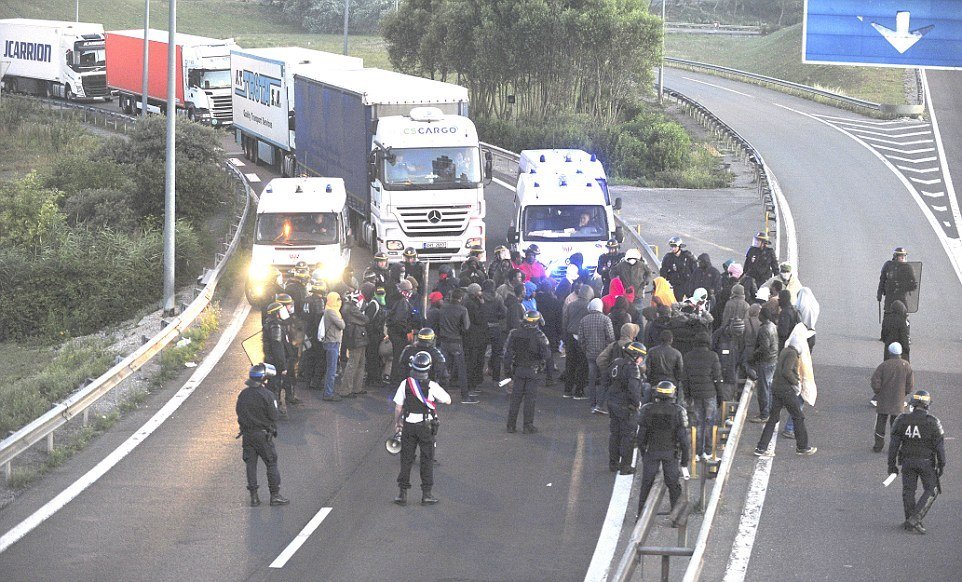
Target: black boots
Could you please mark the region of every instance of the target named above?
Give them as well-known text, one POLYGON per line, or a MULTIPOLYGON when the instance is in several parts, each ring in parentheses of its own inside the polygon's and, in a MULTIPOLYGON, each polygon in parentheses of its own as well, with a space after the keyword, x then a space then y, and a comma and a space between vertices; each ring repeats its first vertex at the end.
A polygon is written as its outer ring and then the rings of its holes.
POLYGON ((431 490, 424 490, 423 493, 421 503, 423 505, 432 505, 437 504, 439 500, 432 495, 431 490))
POLYGON ((269 502, 271 506, 276 506, 285 505, 289 504, 289 499, 286 498, 280 495, 279 492, 271 493, 270 502, 269 502))
POLYGON ((257 490, 250 490, 250 505, 255 508, 261 504, 258 494, 257 490))
POLYGON ((403 506, 405 506, 407 502, 407 489, 399 489, 399 492, 397 496, 394 500, 394 503, 403 506))

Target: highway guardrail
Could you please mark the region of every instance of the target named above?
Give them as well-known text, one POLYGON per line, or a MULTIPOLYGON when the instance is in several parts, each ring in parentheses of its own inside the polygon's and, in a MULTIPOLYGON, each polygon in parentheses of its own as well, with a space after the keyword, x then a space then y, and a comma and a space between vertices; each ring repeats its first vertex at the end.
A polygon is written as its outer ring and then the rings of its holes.
MULTIPOLYGON (((123 380, 138 370, 192 324, 209 304, 229 259, 238 245, 243 226, 247 219, 251 201, 254 195, 248 182, 236 168, 228 164, 227 171, 234 180, 235 194, 244 196, 244 207, 242 213, 231 226, 225 238, 224 251, 216 254, 214 267, 204 272, 198 280, 202 287, 194 287, 195 297, 187 306, 156 335, 105 373, 52 408, 46 413, 0 442, 0 464, 3 468, 5 478, 9 480, 12 474, 12 463, 14 459, 40 441, 46 440, 48 452, 54 449, 54 432, 76 416, 82 414, 84 423, 87 423, 89 407, 109 392, 123 380)), ((100 110, 73 103, 58 103, 56 109, 84 111, 85 119, 93 119, 100 110)), ((136 119, 109 112, 104 112, 108 118, 127 118, 128 125, 135 123, 136 119)))
POLYGON ((4 93, 5 98, 25 100, 51 112, 58 112, 61 119, 69 118, 85 124, 103 127, 109 130, 126 134, 136 123, 140 118, 72 101, 67 101, 16 94, 10 94, 4 93))

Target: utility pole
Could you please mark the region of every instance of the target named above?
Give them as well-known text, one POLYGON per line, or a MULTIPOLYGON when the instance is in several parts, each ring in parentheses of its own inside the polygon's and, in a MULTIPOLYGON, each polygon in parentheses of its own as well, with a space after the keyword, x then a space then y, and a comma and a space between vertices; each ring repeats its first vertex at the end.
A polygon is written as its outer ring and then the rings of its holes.
POLYGON ((143 52, 142 95, 142 108, 141 115, 146 117, 147 113, 149 58, 149 42, 148 38, 149 30, 149 0, 145 0, 144 32, 143 39, 143 52))
POLYGON ((343 54, 348 56, 348 39, 349 17, 349 12, 350 0, 345 0, 344 13, 343 38, 343 54))
POLYGON ((169 31, 167 65, 167 98, 165 188, 164 243, 164 315, 169 316, 176 315, 175 303, 175 132, 176 110, 176 0, 169 0, 169 31))
POLYGON ((75 0, 75 22, 79 22, 79 0, 75 0))
POLYGON ((661 61, 659 69, 659 76, 658 95, 659 103, 663 103, 664 91, 664 69, 665 49, 666 19, 666 0, 662 0, 662 12, 661 16, 663 25, 663 31, 661 51, 661 61))

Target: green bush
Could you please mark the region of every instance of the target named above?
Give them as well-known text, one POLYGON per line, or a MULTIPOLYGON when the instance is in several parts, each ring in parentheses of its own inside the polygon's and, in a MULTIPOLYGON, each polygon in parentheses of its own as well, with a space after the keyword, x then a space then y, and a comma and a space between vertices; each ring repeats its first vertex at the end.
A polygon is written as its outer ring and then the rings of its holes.
POLYGON ((133 232, 138 224, 138 218, 134 210, 133 198, 129 191, 111 188, 105 188, 87 189, 79 190, 65 199, 63 207, 67 222, 71 226, 79 226, 83 225, 92 228, 111 228, 120 232, 133 232))
POLYGON ((60 212, 58 204, 63 195, 61 191, 44 187, 38 175, 32 172, 20 180, 0 184, 0 247, 19 246, 28 246, 40 244, 55 236, 64 223, 63 216, 60 212))
POLYGON ((44 185, 49 188, 53 188, 69 193, 74 193, 82 190, 97 189, 133 190, 133 181, 127 174, 129 169, 110 159, 102 159, 92 160, 88 151, 77 154, 58 158, 44 179, 44 185))

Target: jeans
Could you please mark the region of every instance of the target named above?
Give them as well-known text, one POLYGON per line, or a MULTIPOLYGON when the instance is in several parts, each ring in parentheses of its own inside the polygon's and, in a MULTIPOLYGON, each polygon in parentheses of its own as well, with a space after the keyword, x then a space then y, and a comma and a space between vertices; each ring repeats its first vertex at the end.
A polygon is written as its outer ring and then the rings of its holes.
POLYGON ((710 428, 715 424, 718 407, 716 398, 714 396, 705 398, 694 398, 691 410, 689 411, 692 421, 692 426, 696 428, 696 441, 695 454, 699 455, 710 451, 711 445, 711 441, 710 428))
POLYGON ((449 367, 448 370, 452 377, 456 374, 457 376, 462 398, 468 397, 468 385, 463 343, 458 342, 448 341, 443 341, 440 348, 449 367))
POLYGON ((337 365, 340 351, 340 342, 322 342, 325 355, 326 367, 325 373, 324 396, 331 397, 334 395, 334 388, 337 365))
POLYGON ((755 368, 757 375, 757 383, 756 387, 759 409, 759 417, 766 418, 770 415, 772 396, 772 384, 776 363, 767 363, 757 364, 755 368))
MULTIPOLYGON (((794 433, 794 418, 790 417, 787 422, 785 426, 785 431, 789 433, 794 433)), ((804 408, 804 401, 800 395, 797 398, 799 405, 800 410, 804 408)))
POLYGON ((601 407, 605 406, 607 398, 607 387, 601 371, 594 357, 587 356, 588 382, 588 389, 592 407, 601 407))
POLYGON ((768 420, 765 425, 757 447, 758 450, 767 450, 774 432, 775 425, 779 420, 780 414, 783 407, 787 409, 795 424, 796 447, 798 451, 809 449, 808 436, 798 396, 790 388, 786 391, 773 393, 772 408, 768 420))

